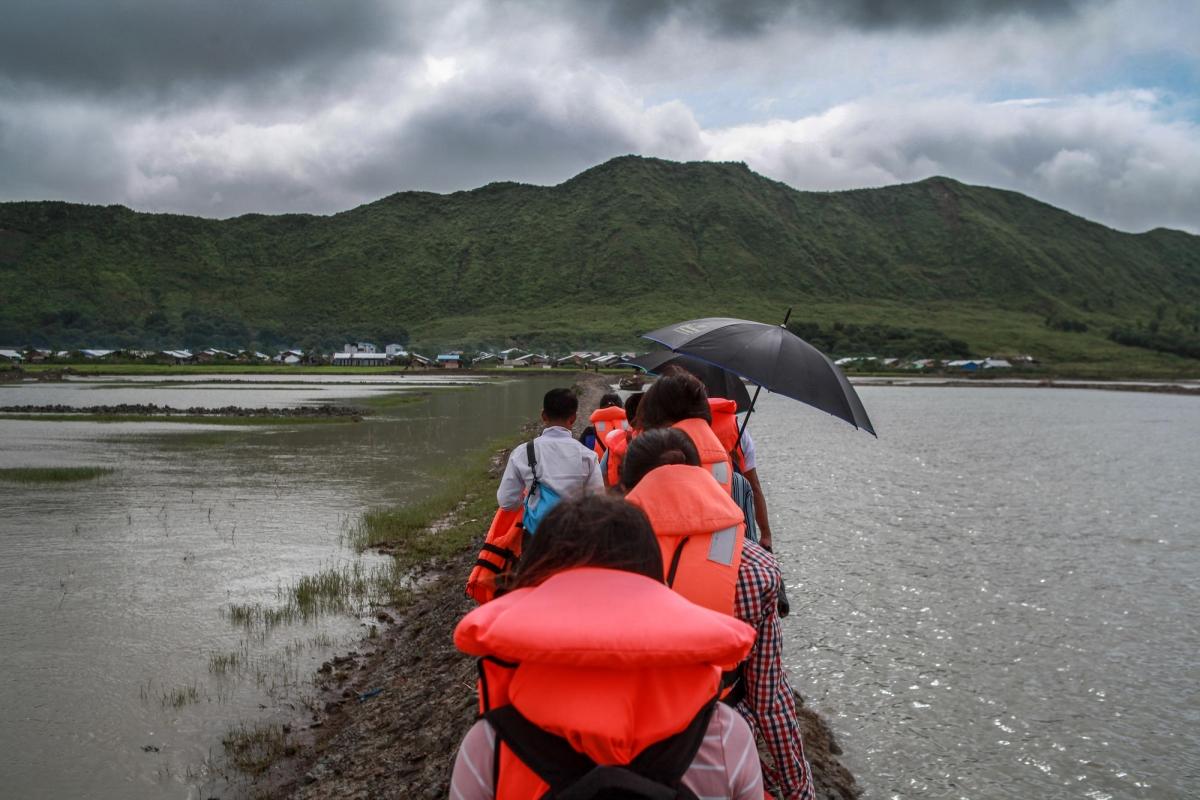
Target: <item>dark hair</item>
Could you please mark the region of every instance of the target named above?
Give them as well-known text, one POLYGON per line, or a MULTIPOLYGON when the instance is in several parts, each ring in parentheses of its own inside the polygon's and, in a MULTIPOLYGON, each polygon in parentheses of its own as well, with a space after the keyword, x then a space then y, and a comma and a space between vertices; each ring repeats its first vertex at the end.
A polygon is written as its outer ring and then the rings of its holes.
POLYGON ((642 510, 618 497, 603 495, 587 495, 577 499, 564 501, 555 506, 539 524, 536 535, 529 538, 516 572, 508 588, 513 589, 537 585, 558 572, 577 567, 599 567, 629 571, 662 582, 664 573, 661 551, 648 519, 642 510))
POLYGON ((603 408, 614 407, 623 408, 624 406, 619 394, 610 392, 603 395, 599 401, 598 408, 603 408))
POLYGON ((642 432, 631 441, 621 466, 621 483, 626 490, 630 490, 637 485, 646 474, 658 467, 671 464, 685 464, 691 466, 701 466, 701 461, 698 452, 690 437, 683 431, 673 428, 657 428, 642 432))
POLYGON ((629 423, 633 427, 640 427, 637 421, 637 412, 644 394, 640 392, 631 394, 626 400, 625 405, 626 417, 629 423))
POLYGON ((543 397, 543 412, 548 419, 555 421, 565 421, 578 411, 578 399, 573 390, 564 388, 556 388, 548 391, 543 397))
POLYGON ((681 420, 692 418, 702 418, 711 424, 712 418, 706 390, 703 383, 694 375, 677 367, 669 367, 646 392, 639 406, 642 425, 645 429, 667 427, 681 420))

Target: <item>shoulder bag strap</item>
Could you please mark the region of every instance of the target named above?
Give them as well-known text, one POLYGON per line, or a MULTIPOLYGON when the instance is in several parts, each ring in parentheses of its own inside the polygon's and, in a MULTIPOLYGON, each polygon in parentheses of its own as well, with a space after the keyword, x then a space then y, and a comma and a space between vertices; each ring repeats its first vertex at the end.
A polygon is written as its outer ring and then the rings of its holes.
POLYGON ((539 485, 536 468, 537 463, 536 450, 534 440, 529 440, 526 445, 526 452, 528 464, 530 468, 532 476, 532 482, 529 488, 528 494, 532 495, 539 485))

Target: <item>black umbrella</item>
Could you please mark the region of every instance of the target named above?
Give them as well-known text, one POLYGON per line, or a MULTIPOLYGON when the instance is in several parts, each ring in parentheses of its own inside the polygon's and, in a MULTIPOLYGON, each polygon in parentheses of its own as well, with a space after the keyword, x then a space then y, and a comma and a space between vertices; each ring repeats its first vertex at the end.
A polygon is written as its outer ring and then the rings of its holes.
POLYGON ((626 361, 630 364, 652 374, 659 374, 668 367, 677 366, 693 374, 704 383, 709 396, 726 398, 736 401, 738 414, 747 411, 751 408, 751 399, 742 379, 728 371, 709 363, 668 350, 654 352, 626 361))
POLYGON ((642 335, 672 350, 732 372, 770 391, 788 396, 838 417, 875 435, 872 424, 855 391, 841 371, 827 356, 782 326, 731 318, 702 318, 674 324, 642 335))

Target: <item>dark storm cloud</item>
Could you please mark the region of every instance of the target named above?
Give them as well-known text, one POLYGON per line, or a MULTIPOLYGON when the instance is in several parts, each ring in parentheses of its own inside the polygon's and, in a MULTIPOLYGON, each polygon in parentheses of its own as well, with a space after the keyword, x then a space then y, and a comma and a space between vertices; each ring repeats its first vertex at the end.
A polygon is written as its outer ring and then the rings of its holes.
POLYGON ((0 78, 12 84, 34 85, 72 93, 133 93, 191 84, 222 86, 276 76, 298 69, 326 67, 361 55, 393 41, 401 27, 392 6, 379 0, 341 3, 318 0, 257 0, 253 3, 223 0, 9 0, 0 16, 0 78))
POLYGON ((406 187, 443 192, 473 188, 487 181, 483 177, 551 185, 611 157, 637 150, 640 144, 634 130, 654 129, 655 123, 637 116, 621 121, 587 88, 577 87, 558 96, 563 97, 573 91, 581 93, 558 108, 545 101, 544 90, 531 80, 510 80, 478 86, 468 86, 444 94, 435 105, 421 110, 383 140, 375 143, 374 150, 387 156, 363 163, 343 176, 343 185, 359 196, 378 197, 406 187))
POLYGON ((1085 6, 1102 4, 1106 0, 597 0, 578 6, 579 13, 603 21, 611 32, 638 39, 670 20, 699 27, 713 35, 735 38, 758 36, 776 25, 821 25, 872 31, 892 29, 930 29, 981 23, 1003 17, 1018 15, 1038 19, 1053 19, 1071 15, 1085 6))

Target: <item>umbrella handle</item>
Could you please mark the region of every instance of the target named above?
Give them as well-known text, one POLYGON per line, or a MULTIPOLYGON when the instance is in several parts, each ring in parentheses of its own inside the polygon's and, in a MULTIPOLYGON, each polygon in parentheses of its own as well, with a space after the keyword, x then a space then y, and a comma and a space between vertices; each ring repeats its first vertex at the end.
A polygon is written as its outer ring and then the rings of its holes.
POLYGON ((741 442, 741 438, 744 433, 750 419, 750 415, 754 412, 757 399, 762 388, 762 386, 758 385, 751 401, 750 407, 742 424, 741 428, 738 433, 738 438, 737 440, 739 447, 741 442))

